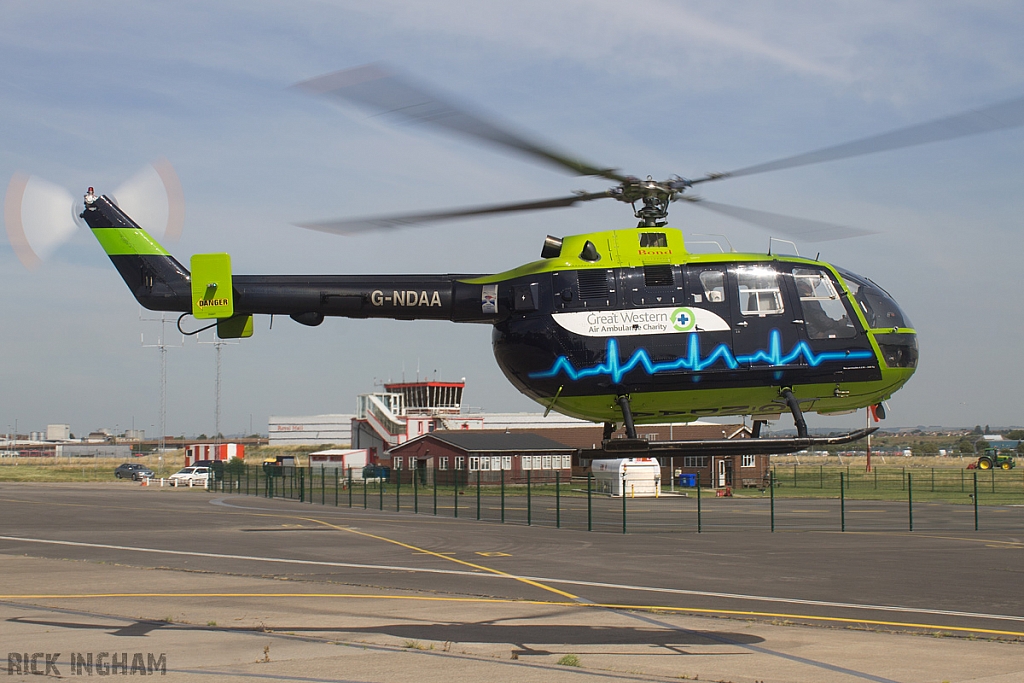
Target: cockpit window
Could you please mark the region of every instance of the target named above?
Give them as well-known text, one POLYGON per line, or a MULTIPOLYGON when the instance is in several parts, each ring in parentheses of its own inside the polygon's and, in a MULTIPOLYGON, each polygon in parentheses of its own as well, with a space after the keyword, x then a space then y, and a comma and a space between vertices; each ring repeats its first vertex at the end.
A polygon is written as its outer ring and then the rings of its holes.
POLYGON ((699 273, 699 278, 707 301, 716 303, 725 301, 725 272, 720 270, 706 270, 699 273))
POLYGON ((856 336, 856 331, 828 273, 824 269, 795 267, 792 271, 801 306, 808 337, 812 339, 851 338, 856 336))
POLYGON ((740 310, 743 315, 757 315, 780 314, 784 312, 784 305, 776 271, 772 267, 760 266, 754 267, 740 267, 735 270, 740 310))
POLYGON ((838 269, 851 293, 864 314, 870 328, 912 328, 913 326, 909 319, 901 310, 889 294, 871 280, 842 269, 838 269))

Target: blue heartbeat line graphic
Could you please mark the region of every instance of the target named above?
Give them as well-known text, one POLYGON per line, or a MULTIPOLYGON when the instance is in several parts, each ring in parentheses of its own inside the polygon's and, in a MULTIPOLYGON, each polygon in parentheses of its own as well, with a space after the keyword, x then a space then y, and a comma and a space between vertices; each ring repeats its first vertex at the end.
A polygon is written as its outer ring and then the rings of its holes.
POLYGON ((576 369, 565 356, 559 356, 549 370, 530 374, 530 378, 552 378, 563 372, 573 381, 599 375, 609 375, 615 383, 620 383, 623 376, 640 366, 649 376, 668 371, 685 370, 700 372, 721 361, 728 368, 735 369, 742 365, 763 363, 773 367, 790 365, 802 358, 809 366, 816 367, 826 362, 842 360, 865 360, 874 358, 874 353, 868 350, 830 351, 815 353, 805 341, 798 342, 789 353, 782 355, 780 331, 773 329, 769 335, 768 349, 757 351, 749 355, 735 356, 727 345, 719 344, 707 357, 702 357, 698 333, 692 333, 688 335, 686 356, 670 361, 654 363, 645 349, 641 348, 634 352, 625 363, 621 363, 617 339, 611 337, 607 343, 606 362, 589 368, 576 369))

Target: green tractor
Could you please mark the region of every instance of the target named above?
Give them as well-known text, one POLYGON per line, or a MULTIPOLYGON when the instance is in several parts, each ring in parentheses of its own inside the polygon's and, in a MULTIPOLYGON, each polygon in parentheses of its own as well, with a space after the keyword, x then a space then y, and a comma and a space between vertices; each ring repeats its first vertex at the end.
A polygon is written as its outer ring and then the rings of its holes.
POLYGON ((1011 455, 1002 453, 996 449, 988 446, 979 458, 976 465, 977 469, 986 470, 997 468, 1008 470, 1015 468, 1015 458, 1011 455))

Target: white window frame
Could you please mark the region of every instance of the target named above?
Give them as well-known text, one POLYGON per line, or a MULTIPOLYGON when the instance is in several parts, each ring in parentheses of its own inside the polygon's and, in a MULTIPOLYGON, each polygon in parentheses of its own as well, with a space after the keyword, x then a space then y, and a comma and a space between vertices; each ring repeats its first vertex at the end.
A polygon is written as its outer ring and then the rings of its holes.
POLYGON ((438 470, 443 471, 447 471, 448 469, 449 460, 448 456, 439 456, 438 461, 438 470))
POLYGON ((460 471, 464 469, 465 463, 465 456, 455 456, 455 470, 460 471))
POLYGON ((524 471, 533 469, 533 456, 527 455, 522 455, 522 468, 524 471))
POLYGON ((547 470, 552 469, 552 456, 548 455, 542 455, 542 469, 547 470))
POLYGON ((398 470, 402 470, 402 464, 403 460, 402 456, 395 456, 393 459, 393 465, 394 469, 398 470))
POLYGON ((469 471, 475 471, 479 469, 480 458, 477 456, 469 456, 469 471))
POLYGON ((745 316, 782 315, 785 311, 778 273, 774 268, 760 267, 744 267, 736 270, 737 285, 740 313, 745 316), (764 282, 756 283, 753 287, 742 281, 743 277, 771 279, 771 284, 764 282), (752 296, 756 304, 756 308, 750 308, 749 303, 752 296))
POLYGON ((562 460, 562 464, 561 469, 571 469, 572 465, 572 455, 561 455, 562 460))
POLYGON ((508 456, 501 456, 501 470, 512 470, 512 456, 508 456))
POLYGON ((756 467, 756 455, 742 455, 741 467, 756 467))

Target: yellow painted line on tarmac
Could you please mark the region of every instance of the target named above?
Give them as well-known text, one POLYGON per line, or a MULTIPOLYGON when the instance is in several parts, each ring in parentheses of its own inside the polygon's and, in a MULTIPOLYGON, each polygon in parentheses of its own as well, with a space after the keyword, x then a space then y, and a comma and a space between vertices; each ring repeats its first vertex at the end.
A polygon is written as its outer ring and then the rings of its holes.
POLYGON ((362 531, 334 524, 321 520, 303 517, 302 519, 324 525, 332 528, 406 548, 418 553, 423 553, 478 570, 512 579, 556 594, 575 601, 577 596, 539 582, 478 564, 459 559, 454 557, 450 557, 443 553, 429 550, 396 540, 362 531))
POLYGON ((945 632, 973 633, 1024 638, 1024 631, 1017 631, 977 628, 910 622, 834 617, 819 615, 669 606, 663 605, 646 605, 495 598, 402 595, 384 594, 380 595, 335 593, 229 593, 214 592, 176 593, 141 592, 137 593, 25 594, 12 594, 0 595, 0 600, 47 600, 70 599, 125 598, 289 598, 392 600, 489 604, 502 604, 609 609, 684 614, 699 614, 815 621, 815 622, 922 629, 945 632))

